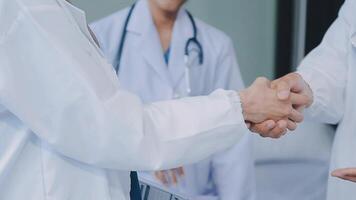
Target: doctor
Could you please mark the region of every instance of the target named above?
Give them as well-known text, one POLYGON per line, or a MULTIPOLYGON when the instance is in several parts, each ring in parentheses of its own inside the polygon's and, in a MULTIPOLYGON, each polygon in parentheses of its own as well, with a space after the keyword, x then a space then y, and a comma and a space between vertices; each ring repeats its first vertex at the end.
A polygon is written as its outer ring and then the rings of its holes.
POLYGON ((218 90, 206 96, 195 97, 145 104, 137 96, 122 89, 112 66, 105 60, 90 34, 85 21, 85 13, 63 0, 0 0, 0 170, 0 199, 13 200, 61 200, 65 199, 106 200, 129 200, 130 180, 130 170, 155 170, 171 168, 198 161, 236 144, 246 133, 245 121, 257 123, 267 120, 270 132, 261 132, 262 136, 280 137, 287 124, 277 120, 289 118, 299 123, 303 118, 293 106, 306 104, 308 99, 298 94, 293 94, 289 100, 279 100, 276 90, 272 89, 268 80, 260 78, 250 87, 239 92, 218 90))
POLYGON ((356 176, 356 171, 351 168, 356 166, 356 134, 355 130, 356 108, 356 94, 355 90, 356 80, 356 0, 347 0, 339 12, 339 16, 329 29, 326 34, 321 44, 307 56, 300 66, 297 73, 290 74, 274 82, 271 87, 278 86, 280 92, 287 93, 290 89, 295 92, 308 96, 311 101, 310 107, 307 111, 308 115, 321 122, 333 124, 338 124, 337 130, 334 142, 331 163, 331 170, 343 168, 334 172, 333 175, 342 178, 341 180, 333 177, 329 177, 328 190, 328 200, 336 200, 353 199, 356 195, 356 184, 342 180, 343 179, 354 181, 356 176))
MULTIPOLYGON (((244 88, 240 72, 238 67, 232 42, 224 33, 192 17, 190 13, 183 7, 185 0, 140 0, 132 6, 103 19, 91 25, 91 27, 99 41, 101 48, 110 61, 119 71, 119 76, 122 86, 129 91, 138 95, 146 103, 179 98, 190 96, 206 95, 219 88, 238 90, 244 88), (189 78, 185 75, 189 71, 189 78)), ((242 199, 247 200, 255 198, 255 184, 250 135, 246 134, 240 143, 227 151, 215 155, 198 163, 169 171, 156 172, 156 176, 166 186, 170 186, 172 190, 177 190, 181 193, 200 199, 208 199, 235 200, 242 199)), ((149 173, 140 173, 144 178, 157 179, 149 173)))

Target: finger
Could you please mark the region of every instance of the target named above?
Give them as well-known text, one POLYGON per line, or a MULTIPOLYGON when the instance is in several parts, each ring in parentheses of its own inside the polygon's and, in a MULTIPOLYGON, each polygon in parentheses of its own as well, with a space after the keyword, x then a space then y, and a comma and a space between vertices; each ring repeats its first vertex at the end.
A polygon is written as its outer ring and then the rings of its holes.
POLYGON ((297 73, 292 73, 288 75, 287 76, 287 80, 289 83, 291 87, 291 92, 299 93, 303 92, 304 89, 305 91, 305 82, 301 75, 297 73))
POLYGON ((287 82, 283 80, 279 81, 278 82, 274 87, 277 91, 277 97, 281 100, 287 100, 289 98, 290 94, 291 88, 288 82, 287 82))
POLYGON ((170 170, 170 172, 172 179, 173 184, 176 185, 178 182, 177 173, 176 175, 176 170, 172 169, 174 170, 170 170))
POLYGON ((277 86, 276 85, 281 81, 282 81, 288 84, 291 92, 299 93, 303 91, 304 87, 304 81, 300 75, 296 73, 290 73, 281 78, 276 80, 271 83, 272 88, 277 86))
POLYGON ((305 111, 306 106, 302 105, 293 105, 293 108, 298 111, 298 112, 303 113, 304 109, 305 111))
POLYGON ((286 120, 279 120, 277 123, 277 128, 284 129, 284 130, 288 128, 287 127, 288 124, 286 120))
POLYGON ((181 175, 181 177, 185 175, 184 168, 183 167, 179 167, 178 169, 177 167, 177 171, 179 175, 180 177, 181 175))
POLYGON ((349 181, 356 182, 356 169, 354 168, 348 168, 346 169, 340 169, 333 171, 331 175, 338 178, 349 181))
POLYGON ((285 120, 281 120, 277 122, 277 126, 273 129, 271 131, 269 137, 276 139, 277 139, 286 134, 287 132, 288 122, 285 120))
POLYGON ((276 124, 273 120, 268 120, 259 124, 251 124, 251 128, 250 129, 252 132, 260 134, 263 137, 267 137, 272 129, 275 128, 276 124))
POLYGON ((304 119, 304 118, 303 114, 294 109, 292 109, 290 116, 288 116, 289 119, 297 123, 301 123, 304 119))
POLYGON ((270 80, 265 77, 259 77, 255 80, 254 84, 268 85, 266 86, 270 87, 270 80))
POLYGON ((272 127, 268 127, 268 129, 265 124, 263 127, 263 123, 261 124, 255 125, 255 127, 254 128, 259 130, 255 130, 263 137, 275 138, 279 138, 282 136, 286 134, 287 130, 287 122, 284 120, 282 120, 278 122, 277 123, 271 120, 268 120, 274 123, 273 129, 272 127))
POLYGON ((287 129, 291 131, 293 131, 297 129, 297 125, 294 121, 288 120, 287 123, 287 129))
POLYGON ((154 173, 156 178, 164 185, 168 185, 168 181, 166 175, 165 177, 165 172, 163 171, 157 171, 154 173))
POLYGON ((310 100, 310 98, 306 95, 294 93, 291 93, 290 96, 290 100, 293 105, 304 106, 309 104, 310 100))
POLYGON ((340 177, 341 176, 352 176, 356 177, 356 168, 346 168, 344 169, 339 169, 332 172, 332 176, 340 177))

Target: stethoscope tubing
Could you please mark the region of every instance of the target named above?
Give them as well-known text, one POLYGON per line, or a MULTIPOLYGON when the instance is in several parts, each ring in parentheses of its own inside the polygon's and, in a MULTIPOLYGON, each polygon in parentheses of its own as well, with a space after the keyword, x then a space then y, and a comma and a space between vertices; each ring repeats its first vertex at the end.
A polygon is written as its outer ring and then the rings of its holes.
MULTIPOLYGON (((191 22, 193 30, 193 37, 189 38, 186 43, 185 46, 184 52, 185 74, 186 83, 187 90, 187 94, 188 96, 191 92, 190 83, 190 75, 189 56, 190 52, 189 47, 194 44, 197 46, 198 50, 199 64, 202 65, 204 61, 204 55, 203 48, 197 37, 198 37, 198 29, 195 21, 191 13, 187 10, 186 11, 186 12, 191 22)), ((134 3, 130 8, 127 17, 126 17, 121 37, 120 42, 118 49, 116 63, 114 63, 114 66, 116 74, 119 75, 120 66, 122 58, 124 48, 127 34, 128 30, 128 26, 134 10, 136 5, 136 3, 134 3)))
POLYGON ((126 39, 128 25, 130 21, 133 11, 136 5, 136 3, 135 3, 131 6, 125 21, 124 26, 122 33, 118 50, 117 57, 117 62, 114 67, 115 67, 116 74, 118 75, 120 67, 122 57, 125 43, 126 39))

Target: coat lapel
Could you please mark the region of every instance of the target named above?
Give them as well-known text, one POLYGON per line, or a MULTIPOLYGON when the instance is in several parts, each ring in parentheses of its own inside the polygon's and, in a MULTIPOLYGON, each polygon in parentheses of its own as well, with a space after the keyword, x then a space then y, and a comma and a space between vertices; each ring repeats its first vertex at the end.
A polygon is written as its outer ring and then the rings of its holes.
POLYGON ((142 54, 144 58, 150 67, 151 67, 157 72, 159 76, 170 84, 171 84, 171 82, 169 78, 168 69, 168 68, 164 60, 164 55, 158 34, 155 28, 152 28, 147 31, 142 38, 142 44, 141 48, 142 54))
POLYGON ((136 7, 134 11, 128 27, 128 31, 134 32, 140 35, 139 41, 140 40, 137 53, 141 54, 147 63, 149 67, 150 67, 166 82, 171 85, 171 81, 170 80, 167 66, 164 60, 164 55, 157 30, 155 26, 150 12, 149 7, 147 0, 141 0, 137 2, 136 7))
POLYGON ((79 9, 68 2, 67 1, 59 0, 58 1, 58 3, 64 8, 69 11, 71 15, 75 21, 77 25, 80 30, 87 38, 101 55, 103 56, 98 44, 93 36, 90 31, 87 23, 86 18, 85 12, 79 9))
POLYGON ((169 64, 169 71, 173 86, 174 89, 177 89, 184 80, 185 74, 184 52, 186 43, 193 35, 193 32, 191 23, 184 8, 181 8, 177 17, 174 27, 171 45, 170 59, 169 64))

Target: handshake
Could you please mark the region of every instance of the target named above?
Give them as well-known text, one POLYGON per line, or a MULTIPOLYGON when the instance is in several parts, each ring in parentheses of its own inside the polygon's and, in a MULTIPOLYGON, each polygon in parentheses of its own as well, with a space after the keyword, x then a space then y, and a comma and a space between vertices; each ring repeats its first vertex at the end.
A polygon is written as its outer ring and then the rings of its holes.
POLYGON ((309 86, 299 74, 295 73, 292 73, 274 81, 270 81, 265 78, 259 78, 248 88, 239 93, 242 105, 243 115, 247 125, 251 131, 259 134, 263 137, 279 138, 287 133, 288 130, 294 131, 297 127, 297 123, 303 122, 304 117, 302 113, 304 109, 310 106, 313 101, 313 93, 309 86))

